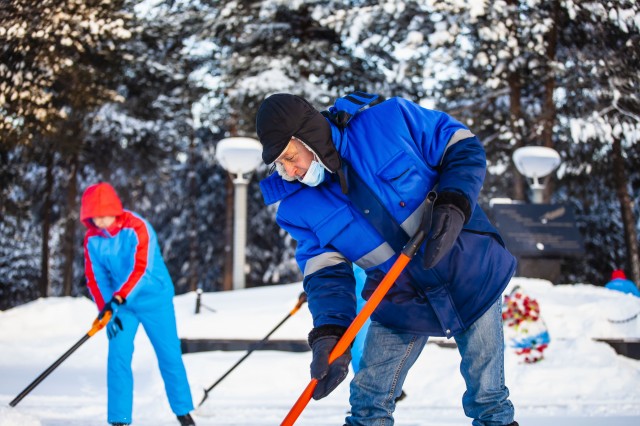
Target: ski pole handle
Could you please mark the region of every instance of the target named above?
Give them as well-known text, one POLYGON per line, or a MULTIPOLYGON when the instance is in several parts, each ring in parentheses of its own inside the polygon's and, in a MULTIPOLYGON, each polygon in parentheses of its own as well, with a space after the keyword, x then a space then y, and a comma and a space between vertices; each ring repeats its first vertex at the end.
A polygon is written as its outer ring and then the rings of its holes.
POLYGON ((293 315, 294 314, 301 308, 303 304, 307 302, 307 296, 306 292, 302 292, 299 296, 298 302, 297 303, 294 308, 290 311, 289 315, 293 315))
POLYGON ((110 320, 113 314, 109 311, 107 311, 103 316, 101 319, 97 318, 93 321, 92 328, 86 334, 90 337, 97 333, 100 330, 105 327, 110 320))

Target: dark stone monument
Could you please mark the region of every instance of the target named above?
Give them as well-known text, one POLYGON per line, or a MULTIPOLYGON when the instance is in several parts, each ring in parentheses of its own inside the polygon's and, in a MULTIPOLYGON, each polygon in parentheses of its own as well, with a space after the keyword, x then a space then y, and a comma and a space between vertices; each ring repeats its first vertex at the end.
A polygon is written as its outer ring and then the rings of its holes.
POLYGON ((582 238, 576 226, 572 207, 568 205, 548 204, 494 204, 491 210, 493 220, 500 232, 508 249, 518 260, 517 276, 546 279, 557 285, 560 276, 562 263, 583 255, 584 251, 582 238))

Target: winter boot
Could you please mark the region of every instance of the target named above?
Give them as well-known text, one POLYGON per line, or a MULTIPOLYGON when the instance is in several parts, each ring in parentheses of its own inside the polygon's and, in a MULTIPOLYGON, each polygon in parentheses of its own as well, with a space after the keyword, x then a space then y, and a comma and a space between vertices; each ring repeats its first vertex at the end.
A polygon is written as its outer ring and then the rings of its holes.
POLYGON ((176 416, 179 421, 181 426, 195 426, 195 423, 193 419, 189 413, 186 413, 188 414, 176 416))
POLYGON ((110 423, 111 426, 128 426, 131 424, 129 423, 115 422, 117 423, 110 423))
POLYGON ((515 421, 513 422, 508 425, 505 426, 519 426, 519 424, 515 421))

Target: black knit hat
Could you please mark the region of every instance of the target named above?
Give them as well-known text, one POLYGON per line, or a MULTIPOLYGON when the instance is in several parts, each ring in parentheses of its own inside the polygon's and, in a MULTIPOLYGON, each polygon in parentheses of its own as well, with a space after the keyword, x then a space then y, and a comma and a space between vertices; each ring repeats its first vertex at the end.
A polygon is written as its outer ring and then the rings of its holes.
POLYGON ((258 138, 263 146, 262 159, 267 164, 273 163, 286 148, 292 136, 296 137, 301 140, 317 154, 320 160, 330 171, 335 172, 339 169, 341 164, 339 155, 332 141, 330 126, 326 118, 307 101, 299 96, 281 93, 272 95, 263 101, 257 113, 256 124, 258 138))

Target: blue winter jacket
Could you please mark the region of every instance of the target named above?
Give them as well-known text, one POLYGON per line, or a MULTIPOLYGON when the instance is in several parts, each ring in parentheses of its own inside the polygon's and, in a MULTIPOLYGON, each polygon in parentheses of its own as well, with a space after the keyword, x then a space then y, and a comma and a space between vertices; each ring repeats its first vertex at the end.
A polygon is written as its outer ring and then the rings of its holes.
MULTIPOLYGON (((426 109, 402 98, 392 98, 355 115, 344 132, 331 123, 333 141, 341 157, 350 163, 408 235, 413 235, 419 226, 428 192, 434 189, 438 192, 455 192, 468 197, 472 213, 451 251, 431 270, 421 268, 423 246, 372 315, 372 319, 394 329, 426 335, 451 337, 466 329, 492 305, 507 285, 515 269, 515 259, 504 247, 500 236, 476 202, 484 179, 486 162, 483 146, 466 127, 443 112, 426 109)), ((368 278, 362 296, 367 300, 398 256, 375 229, 342 192, 336 174, 326 173, 325 181, 315 188, 284 180, 276 173, 260 182, 266 204, 280 202, 275 220, 297 241, 296 259, 304 275, 304 285, 315 327, 330 324, 348 326, 356 315, 355 286, 350 261, 365 269, 368 278)))
POLYGON ((155 231, 149 223, 136 213, 124 210, 108 230, 100 230, 88 221, 86 223, 88 227, 84 240, 85 260, 85 271, 87 279, 87 285, 99 309, 114 296, 118 295, 127 301, 127 306, 131 308, 149 303, 159 296, 172 298, 174 294, 174 286, 161 254, 155 231))

